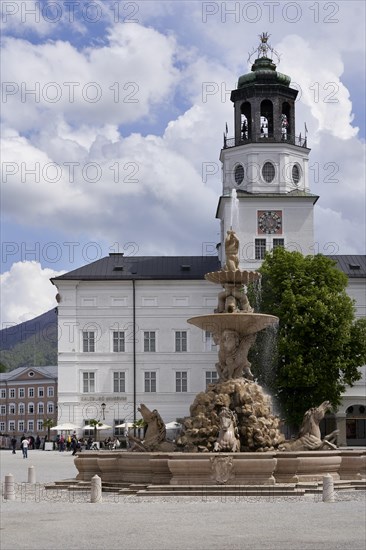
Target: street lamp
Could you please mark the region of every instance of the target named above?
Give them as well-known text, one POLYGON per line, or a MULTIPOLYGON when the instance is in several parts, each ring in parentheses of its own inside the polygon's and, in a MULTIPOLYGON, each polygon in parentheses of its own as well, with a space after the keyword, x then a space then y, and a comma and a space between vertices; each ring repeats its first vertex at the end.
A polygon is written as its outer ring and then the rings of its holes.
POLYGON ((105 413, 106 405, 104 402, 101 404, 102 414, 102 419, 105 420, 105 413))

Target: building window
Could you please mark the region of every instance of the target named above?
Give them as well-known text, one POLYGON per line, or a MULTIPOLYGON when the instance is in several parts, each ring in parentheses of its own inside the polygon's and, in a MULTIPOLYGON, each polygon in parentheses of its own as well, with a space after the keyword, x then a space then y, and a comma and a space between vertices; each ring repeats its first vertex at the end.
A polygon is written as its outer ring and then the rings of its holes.
POLYGON ((19 403, 18 406, 18 414, 25 414, 25 404, 23 403, 19 403))
POLYGON ((1 421, 0 424, 0 432, 5 432, 5 427, 6 425, 4 421, 1 421))
POLYGON ((175 334, 175 351, 178 352, 186 352, 187 350, 187 331, 176 331, 175 334))
POLYGON ((15 422, 16 421, 12 420, 10 422, 9 420, 8 427, 9 431, 15 431, 15 422))
POLYGON ((5 415, 6 413, 6 405, 1 405, 0 408, 0 413, 1 415, 5 415))
POLYGON ((121 427, 116 427, 127 422, 125 419, 115 419, 114 422, 114 435, 117 436, 123 436, 125 428, 121 427))
POLYGON ((144 378, 145 382, 144 385, 146 394, 147 393, 155 393, 156 391, 156 372, 146 372, 144 374, 144 378))
POLYGON ((34 421, 32 420, 28 420, 28 432, 33 432, 34 430, 34 421))
POLYGON ((18 397, 20 398, 24 398, 25 396, 25 389, 23 388, 19 388, 18 391, 18 397))
POLYGON ((273 240, 273 247, 272 245, 273 250, 274 250, 279 247, 284 248, 284 239, 282 238, 274 239, 273 240))
POLYGON ((6 397, 6 391, 5 389, 1 389, 0 394, 0 398, 5 399, 6 397))
POLYGON ((43 431, 43 420, 37 420, 37 431, 43 431))
POLYGON ((32 387, 28 388, 28 396, 29 398, 33 398, 34 396, 34 389, 35 388, 32 387))
POLYGON ((255 239, 255 259, 258 260, 263 260, 265 256, 266 250, 266 239, 255 239))
POLYGON ((274 165, 270 162, 266 162, 263 166, 262 171, 262 176, 265 182, 270 183, 272 182, 275 176, 275 169, 274 165))
POLYGON ((297 185, 300 181, 300 177, 301 177, 299 165, 295 164, 292 168, 292 179, 294 184, 297 185))
POLYGON ((15 414, 16 409, 16 405, 14 403, 10 403, 9 406, 9 414, 15 414))
POLYGON ((34 414, 34 403, 28 403, 28 414, 34 414))
POLYGON ((47 397, 54 397, 54 387, 52 386, 48 387, 47 388, 47 397))
POLYGON ((24 432, 24 422, 23 420, 19 420, 18 423, 18 431, 20 432, 24 432))
POLYGON ((205 351, 215 351, 217 350, 217 346, 214 341, 214 338, 212 332, 208 331, 205 331, 205 351))
POLYGON ((39 402, 37 406, 37 410, 38 414, 44 414, 44 403, 39 402))
POLYGON ((125 352, 125 332, 123 331, 114 331, 113 334, 113 352, 125 352))
POLYGON ((155 352, 156 350, 156 333, 153 331, 145 331, 144 334, 144 352, 155 352))
POLYGON ((209 386, 207 385, 216 383, 218 380, 218 375, 217 371, 206 371, 206 390, 207 388, 209 386))
POLYGON ((83 393, 94 393, 95 391, 95 373, 93 372, 84 372, 83 375, 83 393))
POLYGON ((95 332, 93 331, 83 331, 83 352, 95 352, 95 332))
POLYGON ((187 389, 188 383, 188 375, 187 371, 177 371, 176 374, 176 392, 186 392, 189 390, 187 389))
POLYGON ((48 403, 47 404, 47 413, 49 414, 53 414, 54 412, 54 403, 50 402, 48 403))
POLYGON ((38 387, 38 397, 43 398, 44 396, 44 387, 38 387))
POLYGON ((13 389, 10 389, 9 396, 11 398, 15 398, 15 389, 11 388, 13 389))
POLYGON ((243 182, 244 178, 244 168, 241 164, 237 164, 234 171, 235 184, 239 185, 243 182))
POLYGON ((114 372, 113 375, 113 391, 116 393, 124 393, 125 391, 125 372, 114 372))

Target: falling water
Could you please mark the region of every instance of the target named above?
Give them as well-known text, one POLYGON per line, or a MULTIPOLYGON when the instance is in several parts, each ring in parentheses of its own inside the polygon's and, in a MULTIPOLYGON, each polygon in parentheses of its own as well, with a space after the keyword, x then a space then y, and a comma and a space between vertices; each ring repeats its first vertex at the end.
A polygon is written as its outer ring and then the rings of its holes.
POLYGON ((231 194, 231 208, 230 225, 230 229, 235 231, 237 234, 240 233, 239 229, 239 200, 237 197, 237 193, 236 189, 232 189, 231 194))

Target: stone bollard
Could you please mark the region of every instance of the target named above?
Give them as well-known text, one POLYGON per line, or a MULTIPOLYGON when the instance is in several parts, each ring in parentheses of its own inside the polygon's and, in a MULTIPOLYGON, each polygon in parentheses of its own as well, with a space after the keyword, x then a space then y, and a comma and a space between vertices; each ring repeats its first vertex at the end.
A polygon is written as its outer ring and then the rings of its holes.
POLYGON ((13 474, 9 474, 5 476, 4 493, 4 499, 14 501, 16 496, 15 493, 15 485, 14 478, 13 474))
POLYGON ((333 502, 335 501, 334 488, 334 482, 332 477, 330 474, 326 474, 323 478, 323 489, 322 498, 323 502, 333 502))
POLYGON ((90 503, 102 502, 102 487, 101 478, 97 475, 95 475, 91 480, 91 498, 90 503))
POLYGON ((37 483, 36 482, 36 472, 34 466, 30 466, 28 469, 28 483, 33 484, 37 483))

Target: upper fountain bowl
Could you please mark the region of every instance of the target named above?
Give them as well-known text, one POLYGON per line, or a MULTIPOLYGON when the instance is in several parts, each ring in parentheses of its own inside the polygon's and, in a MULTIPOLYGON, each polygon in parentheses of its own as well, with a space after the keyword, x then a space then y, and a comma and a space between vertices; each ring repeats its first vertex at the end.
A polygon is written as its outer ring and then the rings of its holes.
POLYGON ((187 322, 201 329, 212 333, 221 334, 226 329, 236 331, 239 335, 244 336, 254 334, 268 327, 278 323, 278 317, 272 315, 255 313, 215 313, 213 314, 203 315, 191 318, 187 322))
POLYGON ((260 278, 260 274, 255 271, 243 271, 239 270, 233 271, 225 270, 210 272, 205 275, 205 279, 213 283, 224 285, 227 284, 246 285, 255 281, 260 278))

